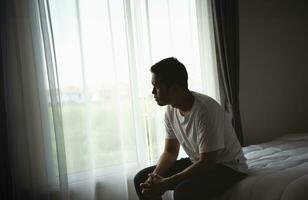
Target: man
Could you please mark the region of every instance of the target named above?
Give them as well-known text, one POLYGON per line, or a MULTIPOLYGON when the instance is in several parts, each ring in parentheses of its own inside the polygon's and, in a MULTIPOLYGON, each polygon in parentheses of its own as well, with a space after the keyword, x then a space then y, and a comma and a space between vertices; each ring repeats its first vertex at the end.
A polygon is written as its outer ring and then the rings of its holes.
POLYGON ((165 123, 166 131, 165 148, 156 166, 149 167, 142 170, 136 175, 134 181, 136 190, 140 199, 158 200, 166 190, 174 190, 174 200, 191 200, 200 199, 205 200, 218 195, 246 176, 247 164, 239 142, 236 136, 230 120, 226 119, 224 111, 217 102, 208 96, 195 92, 189 90, 187 84, 188 76, 184 65, 174 58, 167 58, 155 64, 151 68, 153 89, 152 93, 158 105, 163 106, 168 104, 165 114, 165 123), (177 160, 180 146, 185 150, 189 158, 177 160))

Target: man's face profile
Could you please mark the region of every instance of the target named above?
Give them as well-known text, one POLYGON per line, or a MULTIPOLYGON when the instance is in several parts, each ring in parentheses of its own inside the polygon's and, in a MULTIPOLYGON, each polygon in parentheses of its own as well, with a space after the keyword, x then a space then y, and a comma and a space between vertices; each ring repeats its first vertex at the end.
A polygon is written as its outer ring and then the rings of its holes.
POLYGON ((154 98, 158 105, 163 106, 168 104, 168 94, 166 86, 163 82, 161 82, 160 78, 156 74, 152 73, 152 82, 153 88, 152 93, 154 96, 154 98))

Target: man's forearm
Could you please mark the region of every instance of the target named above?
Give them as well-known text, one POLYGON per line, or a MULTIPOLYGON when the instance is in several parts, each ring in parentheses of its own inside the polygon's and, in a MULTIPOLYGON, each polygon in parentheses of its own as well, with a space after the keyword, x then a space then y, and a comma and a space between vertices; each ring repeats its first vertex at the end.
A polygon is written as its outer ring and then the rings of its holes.
POLYGON ((160 158, 154 171, 152 172, 158 174, 164 177, 165 177, 168 171, 176 161, 177 157, 177 155, 167 152, 163 152, 160 158))
POLYGON ((178 183, 188 178, 196 177, 205 173, 212 168, 213 168, 213 165, 200 161, 198 161, 194 163, 181 172, 178 173, 172 176, 168 177, 167 178, 168 185, 173 185, 178 183))

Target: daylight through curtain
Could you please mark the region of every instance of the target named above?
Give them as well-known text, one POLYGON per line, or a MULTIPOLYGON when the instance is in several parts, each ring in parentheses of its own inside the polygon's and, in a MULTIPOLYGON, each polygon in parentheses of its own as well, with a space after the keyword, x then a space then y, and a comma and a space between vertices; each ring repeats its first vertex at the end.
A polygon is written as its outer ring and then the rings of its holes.
POLYGON ((189 89, 210 95, 219 101, 219 93, 217 85, 216 64, 210 9, 208 1, 174 0, 15 0, 10 2, 8 16, 10 22, 7 28, 8 44, 6 51, 11 53, 4 59, 11 68, 5 72, 8 79, 7 97, 10 140, 10 147, 12 151, 14 180, 17 199, 25 195, 32 199, 48 198, 53 199, 137 199, 133 186, 133 176, 139 170, 149 165, 155 164, 163 148, 165 135, 163 119, 164 107, 158 107, 152 97, 150 66, 161 59, 172 56, 178 58, 187 68, 189 76, 189 89), (17 120, 11 121, 18 114, 17 120))

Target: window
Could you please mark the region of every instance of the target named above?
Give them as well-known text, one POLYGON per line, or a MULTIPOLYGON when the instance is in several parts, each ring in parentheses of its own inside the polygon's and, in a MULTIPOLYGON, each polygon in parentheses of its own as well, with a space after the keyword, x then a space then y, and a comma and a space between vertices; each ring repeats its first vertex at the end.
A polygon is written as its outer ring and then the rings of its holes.
MULTIPOLYGON (((164 107, 158 107, 152 98, 150 66, 161 59, 172 56, 177 58, 186 66, 189 77, 189 89, 206 93, 217 99, 217 84, 211 43, 209 29, 209 20, 198 7, 198 1, 184 0, 78 0, 49 0, 49 8, 60 92, 67 170, 69 174, 85 172, 91 169, 99 170, 122 165, 131 165, 155 161, 162 151, 165 134, 163 121, 164 107)), ((54 155, 56 151, 54 142, 53 147, 54 155)))

